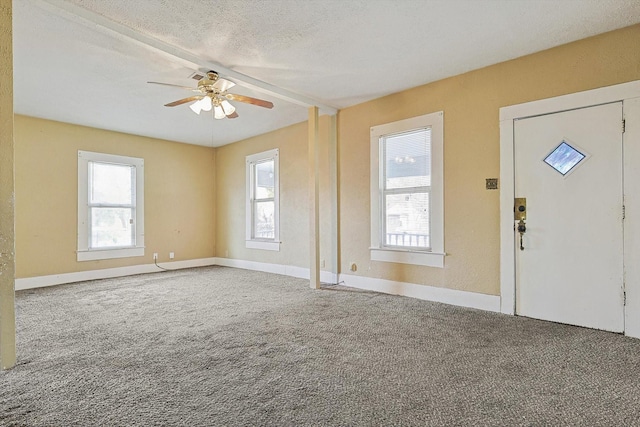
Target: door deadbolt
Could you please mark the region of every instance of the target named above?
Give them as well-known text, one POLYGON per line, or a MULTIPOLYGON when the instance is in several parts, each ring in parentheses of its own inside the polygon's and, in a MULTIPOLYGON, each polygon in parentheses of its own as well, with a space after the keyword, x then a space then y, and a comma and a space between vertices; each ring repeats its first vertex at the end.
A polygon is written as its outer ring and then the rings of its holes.
POLYGON ((526 198, 515 198, 514 203, 514 219, 515 221, 526 220, 526 198))

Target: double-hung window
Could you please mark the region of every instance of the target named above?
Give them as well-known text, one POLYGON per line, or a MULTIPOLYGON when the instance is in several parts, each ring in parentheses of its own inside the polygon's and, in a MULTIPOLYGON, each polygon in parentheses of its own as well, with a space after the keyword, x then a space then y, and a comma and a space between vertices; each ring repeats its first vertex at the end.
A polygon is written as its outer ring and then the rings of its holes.
POLYGON ((78 151, 78 246, 77 257, 78 261, 140 256, 144 255, 144 186, 143 159, 83 151, 78 151))
POLYGON ((246 156, 246 247, 251 249, 279 250, 279 172, 278 148, 253 155, 246 156))
POLYGON ((443 229, 443 166, 442 162, 443 138, 443 113, 439 112, 370 128, 371 130, 371 169, 372 173, 371 190, 372 205, 371 210, 371 256, 372 260, 442 267, 444 254, 443 229))

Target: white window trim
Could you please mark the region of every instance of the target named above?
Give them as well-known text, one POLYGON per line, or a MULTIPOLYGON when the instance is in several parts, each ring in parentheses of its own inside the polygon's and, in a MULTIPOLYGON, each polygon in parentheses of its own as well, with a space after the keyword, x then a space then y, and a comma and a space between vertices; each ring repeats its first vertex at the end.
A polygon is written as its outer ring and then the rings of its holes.
POLYGON ((77 261, 86 261, 129 257, 144 256, 144 159, 78 150, 78 208, 77 261), (129 165, 136 166, 136 217, 135 221, 136 235, 136 243, 135 247, 99 249, 91 249, 87 246, 89 241, 88 184, 88 163, 91 161, 129 165))
POLYGON ((443 268, 445 255, 444 246, 443 158, 443 112, 442 111, 390 123, 371 127, 370 153, 371 163, 370 169, 371 177, 371 245, 370 249, 371 260, 378 261, 419 265, 443 268), (382 233, 381 204, 380 196, 382 187, 380 176, 381 137, 385 135, 394 134, 431 126, 431 192, 430 197, 431 209, 430 250, 426 250, 383 247, 381 237, 382 233))
POLYGON ((246 156, 246 219, 246 239, 245 244, 246 248, 275 251, 280 251, 279 228, 279 149, 273 149, 267 151, 246 156), (253 221, 253 211, 252 207, 253 191, 252 184, 253 182, 254 164, 271 159, 274 161, 274 186, 275 190, 274 199, 274 239, 256 239, 252 237, 253 221))

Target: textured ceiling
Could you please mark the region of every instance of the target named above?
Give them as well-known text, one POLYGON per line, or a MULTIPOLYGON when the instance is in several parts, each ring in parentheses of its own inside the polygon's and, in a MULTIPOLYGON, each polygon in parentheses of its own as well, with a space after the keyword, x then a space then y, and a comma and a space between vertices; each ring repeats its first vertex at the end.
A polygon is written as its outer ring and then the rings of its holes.
POLYGON ((199 67, 147 46, 139 39, 106 29, 96 20, 78 17, 64 5, 125 26, 136 34, 153 38, 203 59, 201 64, 216 63, 234 71, 341 109, 367 100, 625 26, 640 22, 640 1, 636 0, 223 0, 217 1, 153 0, 14 0, 14 25, 15 111, 21 114, 195 144, 219 146, 307 119, 307 108, 237 85, 231 92, 267 99, 275 104, 273 111, 235 102, 240 118, 232 120, 213 120, 211 116, 193 114, 186 105, 167 109, 163 104, 190 95, 186 90, 145 84, 150 80, 191 86, 190 74, 199 67))

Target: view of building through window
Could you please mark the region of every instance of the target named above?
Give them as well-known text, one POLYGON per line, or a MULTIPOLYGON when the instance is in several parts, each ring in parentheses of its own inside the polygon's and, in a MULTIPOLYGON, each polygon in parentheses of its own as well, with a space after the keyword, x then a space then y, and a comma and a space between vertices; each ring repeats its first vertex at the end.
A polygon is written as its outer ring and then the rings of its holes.
POLYGON ((430 197, 431 175, 430 142, 431 128, 426 128, 394 135, 385 136, 382 140, 383 150, 383 222, 385 238, 384 246, 392 246, 430 248, 430 197))
POLYGON ((135 246, 135 180, 136 168, 133 166, 90 161, 88 165, 89 181, 89 201, 90 235, 89 248, 127 247, 135 246))
POLYGON ((255 171, 254 175, 255 179, 254 222, 254 238, 261 239, 275 239, 275 199, 274 160, 272 159, 255 164, 255 171))

